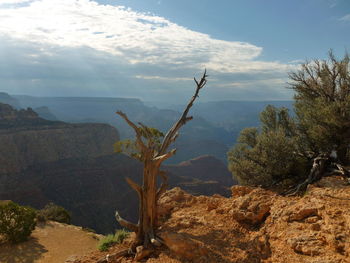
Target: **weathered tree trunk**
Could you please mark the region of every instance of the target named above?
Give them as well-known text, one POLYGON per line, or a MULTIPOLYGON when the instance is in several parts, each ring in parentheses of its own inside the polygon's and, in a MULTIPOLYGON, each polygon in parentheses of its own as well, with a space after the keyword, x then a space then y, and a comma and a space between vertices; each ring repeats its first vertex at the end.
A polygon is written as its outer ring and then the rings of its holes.
POLYGON ((137 235, 137 241, 138 245, 142 245, 148 247, 151 241, 155 239, 155 231, 157 215, 157 178, 159 171, 159 167, 152 161, 146 161, 144 164, 142 194, 140 201, 139 214, 139 227, 137 235))
POLYGON ((121 218, 117 210, 115 216, 119 224, 137 233, 136 238, 131 248, 134 254, 136 251, 135 259, 138 260, 148 255, 154 246, 158 246, 162 243, 156 235, 157 226, 157 202, 161 194, 165 192, 167 185, 167 177, 160 169, 161 163, 175 154, 175 149, 168 151, 168 147, 175 141, 178 135, 178 130, 194 117, 187 116, 190 109, 198 96, 199 92, 205 85, 207 76, 205 71, 199 83, 195 78, 196 89, 194 94, 184 110, 180 118, 171 128, 166 134, 160 146, 156 150, 154 142, 145 143, 142 138, 146 137, 142 131, 148 128, 141 123, 139 123, 140 126, 135 125, 123 112, 117 112, 134 130, 136 134, 136 144, 141 154, 144 167, 143 170, 143 184, 140 186, 129 178, 126 179, 129 185, 138 193, 139 199, 139 220, 138 224, 134 224, 121 218), (162 184, 158 189, 157 184, 158 175, 164 180, 162 184))
POLYGON ((325 163, 329 160, 329 157, 317 156, 319 157, 314 158, 312 167, 307 179, 303 182, 294 187, 285 193, 287 195, 294 195, 305 191, 308 185, 315 182, 320 179, 325 172, 326 167, 325 163))
POLYGON ((348 170, 344 168, 341 164, 332 162, 331 158, 329 154, 320 154, 320 155, 313 159, 313 164, 307 179, 301 183, 284 193, 284 194, 289 195, 295 195, 299 193, 304 192, 307 188, 308 185, 313 183, 321 179, 322 177, 331 175, 335 174, 339 174, 343 176, 348 176, 349 172, 348 170))

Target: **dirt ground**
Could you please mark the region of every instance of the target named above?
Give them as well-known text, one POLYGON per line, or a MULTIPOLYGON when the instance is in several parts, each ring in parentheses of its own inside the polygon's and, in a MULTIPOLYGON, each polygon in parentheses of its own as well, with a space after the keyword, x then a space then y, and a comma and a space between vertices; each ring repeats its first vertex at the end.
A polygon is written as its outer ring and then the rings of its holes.
POLYGON ((63 263, 70 257, 72 258, 86 254, 97 250, 98 240, 99 236, 82 230, 80 227, 53 222, 48 222, 45 224, 38 224, 28 241, 14 245, 6 244, 0 245, 0 263, 63 263))

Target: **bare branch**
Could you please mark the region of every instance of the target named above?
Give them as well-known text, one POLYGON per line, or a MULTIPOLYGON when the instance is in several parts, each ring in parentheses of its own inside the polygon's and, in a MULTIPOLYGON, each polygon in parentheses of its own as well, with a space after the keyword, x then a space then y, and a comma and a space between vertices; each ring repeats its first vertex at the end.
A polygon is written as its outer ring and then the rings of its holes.
POLYGON ((130 126, 133 128, 136 134, 139 134, 139 129, 133 122, 129 120, 126 114, 121 111, 117 111, 116 114, 120 115, 128 124, 130 126))
POLYGON ((136 140, 137 144, 141 147, 142 151, 148 150, 147 149, 145 145, 142 140, 142 135, 140 131, 139 127, 138 127, 131 121, 129 119, 126 114, 121 111, 117 111, 116 114, 120 115, 127 123, 130 127, 134 129, 136 136, 136 140))
POLYGON ((191 117, 186 117, 184 121, 185 123, 193 119, 193 116, 189 116, 191 117))
POLYGON ((172 139, 176 138, 175 136, 179 129, 188 121, 192 119, 191 117, 187 117, 189 111, 198 96, 200 90, 206 85, 207 81, 206 77, 207 79, 206 69, 200 81, 198 82, 194 77, 194 80, 196 84, 196 89, 194 94, 189 102, 186 107, 178 121, 175 123, 165 136, 162 143, 159 153, 161 155, 163 155, 166 151, 170 144, 175 140, 172 139))
POLYGON ((174 149, 169 152, 160 156, 155 157, 153 160, 160 163, 164 161, 172 156, 176 153, 176 149, 174 149))
POLYGON ((171 143, 175 141, 179 135, 178 131, 171 139, 171 143))
POLYGON ((163 181, 160 187, 157 192, 156 196, 156 200, 158 200, 160 197, 166 190, 168 186, 168 176, 166 176, 166 172, 164 171, 160 171, 159 174, 160 178, 161 176, 163 181))
POLYGON ((116 219, 121 226, 125 227, 134 232, 137 232, 139 228, 138 225, 132 223, 124 219, 119 215, 118 211, 116 211, 115 216, 116 219))
POLYGON ((140 186, 135 182, 131 179, 127 177, 126 178, 127 183, 132 187, 130 188, 132 188, 137 192, 140 199, 142 198, 142 190, 141 186, 140 186))

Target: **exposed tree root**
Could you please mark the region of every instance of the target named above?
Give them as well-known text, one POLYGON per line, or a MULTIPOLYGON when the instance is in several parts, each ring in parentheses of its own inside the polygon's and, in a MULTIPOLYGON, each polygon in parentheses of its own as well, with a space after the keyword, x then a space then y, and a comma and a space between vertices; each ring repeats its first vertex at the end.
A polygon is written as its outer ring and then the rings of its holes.
POLYGON ((103 263, 114 262, 119 258, 129 255, 129 249, 125 249, 123 250, 122 250, 116 253, 110 254, 108 254, 104 257, 98 260, 97 263, 103 263))
POLYGON ((338 163, 332 162, 332 156, 324 154, 320 154, 320 155, 313 159, 313 164, 310 173, 305 181, 283 193, 288 196, 296 195, 305 191, 308 185, 316 182, 323 177, 330 176, 336 174, 342 175, 342 176, 346 177, 350 176, 350 171, 346 170, 342 165, 338 163))

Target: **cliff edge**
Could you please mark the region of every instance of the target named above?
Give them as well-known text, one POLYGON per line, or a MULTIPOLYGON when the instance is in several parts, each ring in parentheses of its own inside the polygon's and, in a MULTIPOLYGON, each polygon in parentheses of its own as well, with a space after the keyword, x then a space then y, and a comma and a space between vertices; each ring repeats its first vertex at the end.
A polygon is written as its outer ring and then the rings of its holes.
MULTIPOLYGON (((285 197, 263 189, 238 186, 232 187, 232 197, 228 198, 217 195, 211 197, 205 196, 192 196, 179 188, 175 188, 165 193, 160 201, 161 212, 159 216, 164 221, 158 232, 166 246, 159 250, 157 254, 145 262, 153 263, 167 262, 174 263, 187 262, 260 263, 317 263, 348 263, 350 256, 350 187, 348 181, 338 177, 326 177, 314 185, 310 185, 305 195, 301 197, 285 197)), ((82 262, 87 263, 96 262, 96 258, 104 258, 106 253, 97 252, 85 256, 73 262, 77 263, 82 262)), ((110 258, 127 245, 116 246, 108 252, 110 258)), ((134 262, 129 258, 119 258, 108 262, 134 262)))

